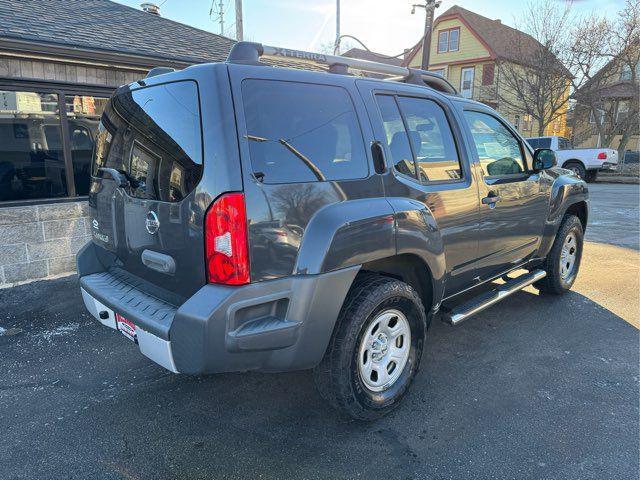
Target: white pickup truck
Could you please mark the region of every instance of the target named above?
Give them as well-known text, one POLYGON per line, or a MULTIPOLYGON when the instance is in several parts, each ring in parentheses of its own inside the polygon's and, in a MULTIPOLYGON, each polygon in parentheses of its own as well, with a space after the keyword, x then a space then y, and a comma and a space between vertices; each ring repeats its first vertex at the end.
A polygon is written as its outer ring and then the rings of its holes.
POLYGON ((588 182, 594 182, 599 171, 609 171, 616 170, 618 163, 618 154, 617 150, 607 148, 581 149, 574 149, 570 141, 564 137, 552 136, 543 136, 545 137, 526 138, 527 142, 535 149, 540 148, 546 148, 551 149, 555 152, 558 165, 564 168, 571 170, 578 176, 588 182))

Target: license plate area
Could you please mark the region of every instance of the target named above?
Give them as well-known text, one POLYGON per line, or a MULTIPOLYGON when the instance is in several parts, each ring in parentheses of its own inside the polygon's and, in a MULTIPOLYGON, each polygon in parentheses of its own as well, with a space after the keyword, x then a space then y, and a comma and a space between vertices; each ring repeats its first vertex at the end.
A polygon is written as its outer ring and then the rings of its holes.
POLYGON ((116 325, 118 330, 126 337, 137 344, 136 328, 135 324, 121 315, 117 313, 115 314, 116 320, 116 325))

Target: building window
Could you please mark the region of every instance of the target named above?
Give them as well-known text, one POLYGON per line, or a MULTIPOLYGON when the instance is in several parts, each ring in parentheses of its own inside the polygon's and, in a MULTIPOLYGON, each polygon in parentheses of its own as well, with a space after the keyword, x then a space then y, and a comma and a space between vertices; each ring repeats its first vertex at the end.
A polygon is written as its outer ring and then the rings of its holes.
POLYGON ((429 71, 436 74, 440 75, 443 77, 445 77, 445 69, 443 68, 439 68, 437 69, 430 69, 429 71))
POLYGON ((462 97, 467 98, 473 98, 473 88, 475 68, 473 67, 467 67, 461 69, 461 80, 460 93, 462 97))
POLYGON ((459 50, 460 27, 450 29, 442 30, 438 32, 438 53, 443 53, 457 51, 459 50))
MULTIPOLYGON (((598 109, 598 124, 602 125, 604 121, 604 112, 602 109, 598 109)), ((595 110, 591 109, 589 119, 589 123, 592 124, 596 124, 596 120, 594 115, 594 111, 595 110)))
POLYGON ((483 65, 482 74, 482 86, 492 85, 494 81, 494 77, 495 65, 494 63, 488 63, 483 65))
POLYGON ((618 103, 616 114, 616 123, 623 121, 628 117, 629 113, 629 101, 622 101, 618 103))
POLYGON ((87 195, 89 187, 88 166, 91 160, 96 128, 107 98, 65 96, 61 91, 46 91, 0 90, 0 201, 19 201, 70 197, 73 191, 78 195, 87 195), (71 159, 67 159, 65 141, 69 143, 71 159), (68 135, 62 133, 64 123, 68 124, 68 135), (61 116, 61 109, 65 109, 66 119, 61 116), (68 183, 70 178, 74 179, 73 186, 68 183))
POLYGON ((449 37, 449 51, 458 51, 459 47, 459 40, 460 30, 461 29, 458 28, 450 30, 449 37))
MULTIPOLYGON (((623 81, 630 81, 632 78, 632 72, 631 67, 629 64, 625 64, 621 66, 620 75, 620 80, 623 81)), ((636 78, 640 77, 640 62, 638 62, 635 66, 635 70, 636 78)))
POLYGON ((88 195, 90 182, 91 159, 99 122, 108 99, 90 96, 66 95, 65 99, 69 137, 71 149, 75 189, 77 195, 88 195))
POLYGON ((46 92, 0 91, 0 200, 5 201, 30 199, 63 197, 67 196, 67 188, 64 158, 61 137, 61 128, 58 95, 46 92))

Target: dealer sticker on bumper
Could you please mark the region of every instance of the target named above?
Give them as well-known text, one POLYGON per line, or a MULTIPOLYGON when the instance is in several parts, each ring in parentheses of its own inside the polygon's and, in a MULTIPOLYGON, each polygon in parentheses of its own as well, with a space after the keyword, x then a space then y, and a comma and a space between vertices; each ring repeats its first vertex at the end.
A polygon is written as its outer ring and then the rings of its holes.
POLYGON ((117 329, 124 335, 131 340, 135 342, 136 340, 136 328, 134 324, 130 321, 125 318, 120 314, 116 313, 115 315, 116 319, 117 329))

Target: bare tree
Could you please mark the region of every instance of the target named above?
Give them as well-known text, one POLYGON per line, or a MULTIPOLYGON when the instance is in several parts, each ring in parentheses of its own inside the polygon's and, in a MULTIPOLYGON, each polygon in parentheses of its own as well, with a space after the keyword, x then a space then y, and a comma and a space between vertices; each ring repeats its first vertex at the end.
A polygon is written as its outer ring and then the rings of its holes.
POLYGON ((498 84, 497 95, 501 108, 510 112, 531 116, 538 136, 543 135, 547 126, 565 114, 568 106, 570 81, 571 74, 559 59, 560 54, 569 42, 568 32, 572 19, 569 6, 563 7, 550 0, 528 4, 522 19, 517 25, 520 32, 514 31, 503 40, 508 47, 508 57, 498 63, 498 84))
POLYGON ((640 133, 639 116, 639 106, 640 88, 639 82, 640 46, 640 5, 632 0, 627 0, 624 8, 613 21, 592 16, 577 23, 572 32, 572 43, 565 61, 568 67, 573 72, 572 85, 574 90, 576 125, 587 125, 583 130, 574 130, 574 139, 580 142, 594 134, 598 135, 599 145, 609 148, 619 135, 618 148, 622 156, 631 136, 640 133))

